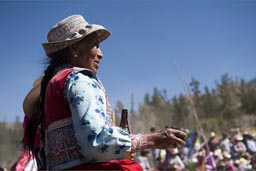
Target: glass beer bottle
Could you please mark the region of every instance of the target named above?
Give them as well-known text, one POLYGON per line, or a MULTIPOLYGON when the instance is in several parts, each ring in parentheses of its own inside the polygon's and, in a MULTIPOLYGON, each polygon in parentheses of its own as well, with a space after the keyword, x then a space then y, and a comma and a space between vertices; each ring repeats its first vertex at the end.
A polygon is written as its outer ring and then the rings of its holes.
MULTIPOLYGON (((121 117, 120 124, 119 126, 123 129, 127 131, 130 135, 130 132, 131 134, 128 122, 128 110, 126 109, 122 109, 121 113, 121 117)), ((127 159, 134 160, 134 155, 133 157, 130 153, 127 158, 127 159)))
POLYGON ((128 119, 128 110, 126 109, 122 109, 121 113, 121 117, 120 124, 119 126, 123 129, 125 130, 130 134, 131 133, 129 128, 128 119))

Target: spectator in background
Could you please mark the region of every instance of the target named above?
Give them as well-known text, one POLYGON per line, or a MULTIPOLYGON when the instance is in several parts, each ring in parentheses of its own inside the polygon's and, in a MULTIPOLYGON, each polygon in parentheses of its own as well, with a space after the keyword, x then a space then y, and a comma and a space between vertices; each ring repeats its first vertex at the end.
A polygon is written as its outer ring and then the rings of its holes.
POLYGON ((227 135, 226 133, 222 133, 222 138, 219 142, 219 144, 221 148, 223 151, 227 151, 229 154, 231 151, 231 144, 230 140, 227 135))
POLYGON ((147 150, 144 150, 139 153, 141 154, 136 157, 136 161, 140 164, 143 169, 143 171, 149 171, 151 167, 150 166, 147 155, 149 155, 147 154, 151 152, 147 150))
POLYGON ((254 140, 252 135, 251 135, 247 132, 243 135, 244 137, 244 142, 247 148, 248 152, 252 155, 256 156, 256 153, 255 155, 256 151, 256 144, 255 140, 254 140))
POLYGON ((247 151, 246 147, 242 140, 243 140, 243 136, 239 134, 238 134, 234 136, 233 137, 233 142, 234 140, 233 149, 233 156, 236 158, 238 158, 247 151))
POLYGON ((217 170, 222 171, 235 171, 236 169, 236 167, 234 165, 233 161, 232 161, 230 153, 226 152, 228 151, 223 151, 223 159, 218 162, 220 163, 217 163, 217 170))
POLYGON ((206 149, 205 152, 205 157, 206 171, 216 171, 217 165, 216 161, 213 155, 213 152, 209 151, 206 149))
POLYGON ((185 169, 185 165, 181 159, 179 155, 179 151, 178 148, 175 148, 171 149, 167 149, 167 151, 165 159, 163 163, 163 167, 161 167, 165 170, 174 170, 181 171, 185 169))
POLYGON ((208 146, 210 151, 213 152, 214 152, 216 146, 218 142, 217 141, 216 137, 215 132, 211 132, 210 137, 208 141, 208 146))
POLYGON ((7 169, 1 166, 0 167, 0 171, 7 171, 7 169))
MULTIPOLYGON (((160 159, 160 149, 151 149, 151 151, 153 159, 153 164, 154 166, 152 167, 158 168, 160 159)), ((150 130, 151 133, 153 133, 157 130, 156 129, 155 127, 151 127, 150 130)))

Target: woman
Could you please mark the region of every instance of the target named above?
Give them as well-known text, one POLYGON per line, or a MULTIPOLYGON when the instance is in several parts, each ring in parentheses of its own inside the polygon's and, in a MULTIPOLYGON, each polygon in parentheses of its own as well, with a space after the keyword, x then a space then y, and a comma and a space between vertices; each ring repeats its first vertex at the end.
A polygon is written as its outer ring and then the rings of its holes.
MULTIPOLYGON (((101 25, 90 24, 80 15, 72 15, 58 22, 48 33, 48 42, 43 44, 44 50, 49 58, 49 65, 45 71, 41 84, 40 98, 41 104, 41 126, 45 136, 43 142, 47 169, 51 169, 94 170, 139 170, 143 169, 138 164, 133 161, 126 159, 128 155, 147 149, 158 148, 160 149, 169 148, 181 145, 185 145, 184 139, 186 135, 182 131, 171 129, 160 130, 150 134, 129 134, 121 128, 113 125, 113 113, 102 83, 96 75, 103 55, 100 49, 99 44, 110 36, 110 32, 101 25)), ((33 115, 37 103, 27 102, 28 100, 24 102, 24 112, 29 116, 33 115)), ((39 95, 33 98, 37 99, 39 95)))
POLYGON ((167 150, 164 162, 163 161, 163 166, 161 166, 165 169, 163 170, 176 170, 181 171, 185 170, 185 165, 181 159, 180 157, 178 148, 174 148, 172 149, 167 149, 167 150))

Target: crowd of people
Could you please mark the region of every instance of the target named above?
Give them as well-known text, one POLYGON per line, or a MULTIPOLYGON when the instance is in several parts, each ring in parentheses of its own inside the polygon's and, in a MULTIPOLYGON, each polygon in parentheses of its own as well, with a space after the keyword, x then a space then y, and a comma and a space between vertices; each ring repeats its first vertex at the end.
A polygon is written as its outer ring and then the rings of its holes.
MULTIPOLYGON (((256 138, 255 133, 249 132, 243 132, 238 129, 231 129, 228 133, 224 133, 220 136, 217 136, 215 132, 211 132, 209 136, 205 140, 201 134, 194 130, 186 131, 187 133, 186 146, 182 147, 163 150, 164 149, 153 149, 150 151, 145 151, 140 153, 140 155, 136 156, 136 159, 141 165, 145 171, 149 170, 153 171, 162 170, 185 171, 252 171, 256 170, 256 138)), ((153 127, 151 130, 152 131, 156 130, 153 127)))
MULTIPOLYGON (((220 136, 218 136, 213 132, 210 133, 209 138, 205 140, 201 137, 199 133, 193 130, 186 130, 187 133, 186 146, 181 146, 176 148, 162 149, 146 149, 134 156, 134 160, 140 164, 144 171, 158 171, 162 170, 179 171, 252 171, 256 170, 256 138, 255 133, 247 132, 242 132, 237 129, 235 130, 231 130, 228 134, 224 133, 220 136)), ((23 151, 19 161, 20 164, 10 170, 27 170, 34 171, 38 170, 36 163, 31 154, 27 155, 29 151, 23 151)), ((151 132, 157 131, 152 127, 151 132)))

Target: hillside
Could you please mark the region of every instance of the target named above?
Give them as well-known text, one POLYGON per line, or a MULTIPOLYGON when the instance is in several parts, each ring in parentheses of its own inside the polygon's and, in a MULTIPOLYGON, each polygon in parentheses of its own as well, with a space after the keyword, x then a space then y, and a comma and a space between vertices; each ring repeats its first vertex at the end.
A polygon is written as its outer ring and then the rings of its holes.
POLYGON ((0 144, 0 166, 9 169, 13 163, 17 160, 20 154, 22 148, 21 141, 23 133, 22 124, 23 123, 18 122, 14 122, 10 123, 0 122, 0 128, 1 130, 0 135, 1 139, 0 144))

